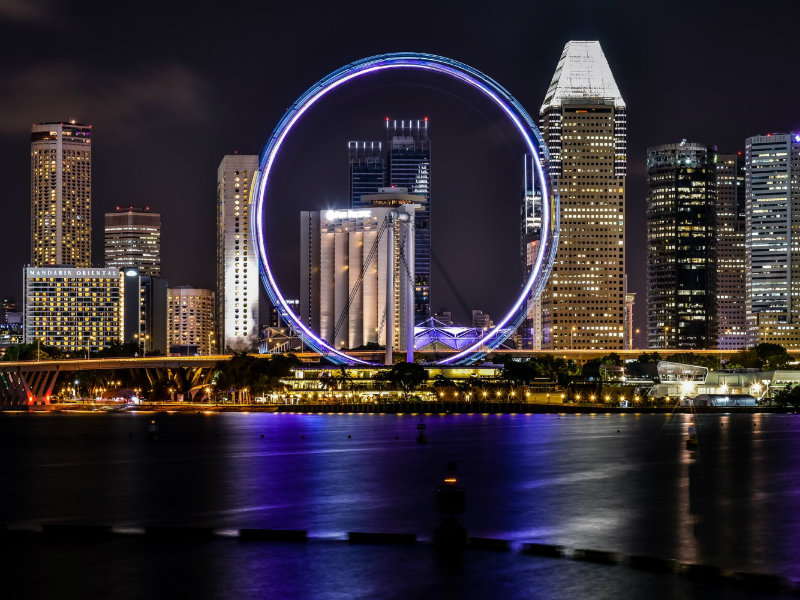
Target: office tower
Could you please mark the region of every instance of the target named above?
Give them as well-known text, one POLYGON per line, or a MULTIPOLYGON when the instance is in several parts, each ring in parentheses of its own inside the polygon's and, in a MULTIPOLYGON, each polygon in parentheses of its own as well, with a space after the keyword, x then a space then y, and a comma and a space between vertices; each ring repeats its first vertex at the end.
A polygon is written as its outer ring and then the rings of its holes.
POLYGON ((800 133, 782 133, 750 137, 746 141, 746 276, 748 323, 751 343, 765 342, 778 343, 788 347, 800 347, 800 258, 794 238, 800 226, 800 211, 796 208, 800 201, 800 133))
MULTIPOLYGON (((526 284, 530 275, 538 253, 541 231, 541 224, 542 202, 541 192, 536 185, 535 163, 531 155, 527 154, 523 158, 523 194, 521 206, 520 233, 520 256, 522 272, 522 287, 526 284)), ((540 337, 535 334, 541 331, 541 302, 538 298, 535 302, 528 301, 526 318, 520 326, 517 337, 520 348, 531 349, 541 349, 541 342, 540 337)))
POLYGON ((565 46, 540 111, 541 130, 550 152, 549 171, 560 197, 560 239, 552 272, 541 299, 542 325, 541 330, 542 348, 549 349, 583 348, 616 350, 624 348, 625 186, 626 164, 626 107, 599 43, 595 41, 570 41, 565 46))
POLYGON ((415 222, 415 322, 419 323, 430 317, 431 259, 431 160, 428 118, 413 120, 393 120, 387 117, 386 122, 387 144, 387 172, 389 185, 407 189, 409 193, 424 197, 425 201, 416 213, 415 222))
POLYGON ((137 344, 141 356, 156 353, 167 355, 169 350, 167 343, 167 307, 168 285, 165 279, 142 274, 139 270, 132 268, 124 269, 124 296, 125 300, 123 313, 124 327, 124 342, 137 344))
POLYGON ((218 168, 217 181, 217 292, 216 319, 218 326, 216 340, 219 351, 255 351, 258 346, 259 316, 259 288, 258 255, 251 233, 252 220, 258 217, 252 214, 251 194, 259 164, 257 155, 243 155, 235 154, 224 156, 218 168))
POLYGON ((716 278, 716 207, 717 187, 714 149, 701 144, 683 142, 647 148, 648 186, 647 215, 648 260, 647 264, 648 312, 648 347, 653 348, 699 349, 716 347, 717 333, 716 278))
POLYGON ((718 328, 717 347, 722 350, 730 350, 744 348, 748 343, 746 299, 746 267, 747 259, 745 237, 746 222, 745 205, 745 162, 743 152, 736 154, 722 154, 717 156, 716 170, 717 176, 717 305, 718 328))
POLYGON ((60 351, 80 354, 97 351, 123 341, 123 324, 122 315, 124 300, 123 272, 116 268, 80 268, 79 267, 24 267, 24 340, 29 344, 39 342, 43 345, 57 347, 60 351))
POLYGON ((171 354, 182 355, 208 355, 213 353, 214 349, 213 339, 214 335, 215 292, 213 290, 196 288, 189 286, 168 287, 167 316, 167 343, 171 354))
POLYGON ((41 123, 33 125, 31 131, 31 261, 34 266, 69 265, 83 268, 91 266, 91 126, 70 121, 69 123, 41 123))
MULTIPOLYGON (((326 341, 337 348, 349 349, 372 343, 386 345, 388 321, 386 313, 389 264, 389 228, 393 228, 397 242, 392 260, 394 303, 392 319, 395 325, 394 348, 406 348, 407 298, 414 266, 414 256, 407 256, 403 250, 407 243, 405 227, 389 221, 390 212, 408 214, 411 219, 424 198, 399 193, 404 199, 415 198, 420 202, 358 209, 301 212, 300 317, 326 341)), ((387 202, 397 193, 381 193, 367 196, 370 202, 387 202)))
POLYGON ((383 151, 383 143, 379 141, 349 141, 348 146, 348 155, 350 172, 349 185, 350 208, 360 208, 365 206, 362 202, 362 196, 366 194, 376 194, 380 188, 386 187, 386 161, 383 151))
POLYGON ((105 228, 104 235, 105 245, 105 266, 123 269, 134 268, 143 276, 161 277, 160 243, 161 239, 161 215, 150 211, 149 207, 140 208, 130 207, 116 207, 115 212, 109 212, 104 214, 105 228))

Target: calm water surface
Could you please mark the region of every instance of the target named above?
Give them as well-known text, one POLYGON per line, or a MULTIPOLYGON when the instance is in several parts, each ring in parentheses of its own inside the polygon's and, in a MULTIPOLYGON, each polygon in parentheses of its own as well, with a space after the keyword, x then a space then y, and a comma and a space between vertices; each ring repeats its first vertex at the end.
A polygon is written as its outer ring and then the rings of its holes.
MULTIPOLYGON (((312 536, 334 540, 353 530, 411 532, 427 537, 438 522, 434 495, 448 461, 458 461, 458 478, 467 491, 467 511, 462 520, 471 535, 559 544, 572 548, 592 548, 718 565, 731 569, 772 572, 800 580, 800 418, 796 415, 698 415, 699 449, 692 454, 684 448, 689 415, 488 415, 426 416, 428 444, 415 443, 417 417, 388 415, 311 415, 265 414, 157 415, 161 440, 147 442, 147 424, 154 414, 0 414, 0 521, 15 523, 73 522, 124 525, 199 525, 226 528, 304 528, 312 536)), ((275 597, 398 597, 434 595, 441 597, 488 597, 491 589, 505 596, 565 597, 564 592, 594 597, 615 596, 640 587, 653 597, 702 596, 708 589, 672 576, 636 572, 631 569, 525 557, 518 554, 469 553, 476 567, 453 573, 438 569, 427 548, 363 548, 332 542, 302 546, 251 545, 222 541, 166 548, 135 540, 119 540, 91 546, 32 542, 26 552, 51 556, 51 568, 13 574, 18 584, 43 592, 63 580, 77 597, 92 593, 89 581, 108 586, 89 565, 113 559, 113 583, 137 582, 117 588, 119 598, 173 593, 158 573, 176 563, 188 571, 183 585, 211 578, 194 596, 262 597, 270 589, 275 597), (157 576, 148 584, 140 576, 144 571, 157 576), (88 568, 93 573, 89 580, 78 575, 88 568)))

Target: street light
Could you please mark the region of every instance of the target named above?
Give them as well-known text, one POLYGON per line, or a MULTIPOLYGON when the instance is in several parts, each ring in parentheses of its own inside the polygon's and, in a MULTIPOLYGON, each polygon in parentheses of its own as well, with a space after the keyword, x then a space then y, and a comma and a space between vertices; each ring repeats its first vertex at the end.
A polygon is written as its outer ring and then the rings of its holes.
POLYGON ((570 349, 573 350, 574 348, 574 336, 576 329, 576 328, 574 325, 571 329, 570 345, 570 349))
POLYGON ((665 325, 664 330, 664 349, 668 349, 668 333, 670 328, 669 327, 665 325))

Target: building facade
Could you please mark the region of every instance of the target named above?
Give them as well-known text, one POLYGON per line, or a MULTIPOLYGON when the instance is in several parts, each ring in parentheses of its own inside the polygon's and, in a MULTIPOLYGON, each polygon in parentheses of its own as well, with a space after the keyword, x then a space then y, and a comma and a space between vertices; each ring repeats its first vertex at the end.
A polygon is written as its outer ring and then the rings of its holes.
POLYGON ((123 273, 117 268, 84 268, 55 266, 51 267, 24 267, 24 341, 29 344, 39 342, 44 346, 51 346, 68 353, 96 352, 117 343, 123 343, 123 316, 125 303, 123 273))
POLYGON ((748 342, 746 299, 746 266, 747 262, 745 233, 746 229, 745 196, 745 167, 744 152, 736 154, 721 154, 717 156, 716 170, 717 178, 717 241, 716 245, 717 261, 717 347, 723 350, 740 349, 746 347, 748 342))
POLYGON ((750 137, 746 141, 745 159, 746 163, 746 269, 747 315, 750 343, 778 341, 777 335, 790 346, 797 347, 798 329, 800 322, 800 245, 795 239, 800 228, 800 133, 782 133, 750 137))
POLYGON ((386 119, 387 145, 387 165, 388 183, 392 186, 406 189, 409 193, 425 198, 415 216, 415 274, 414 290, 415 300, 415 320, 418 324, 431 316, 430 296, 431 284, 431 150, 429 131, 429 118, 409 120, 386 119))
POLYGON ((215 324, 214 320, 215 308, 215 294, 213 290, 196 288, 189 286, 168 287, 167 294, 167 343, 169 347, 170 354, 185 355, 208 355, 214 353, 214 344, 215 324))
POLYGON ((357 209, 366 206, 362 202, 362 196, 369 194, 375 194, 381 188, 386 187, 387 183, 386 160, 383 143, 379 141, 349 141, 348 146, 348 158, 350 171, 349 178, 349 186, 350 208, 357 209))
POLYGON ((540 128, 550 152, 550 177, 560 196, 560 238, 553 268, 541 299, 541 327, 539 335, 542 349, 560 349, 575 348, 616 350, 624 348, 625 262, 625 189, 627 157, 626 142, 626 107, 599 43, 595 41, 570 41, 565 46, 540 111, 540 128))
POLYGON ((31 135, 31 262, 33 266, 68 265, 85 268, 91 267, 91 209, 92 187, 91 164, 91 125, 83 125, 72 121, 68 123, 40 123, 32 126, 31 135))
POLYGON ((169 350, 167 343, 167 305, 168 285, 165 279, 142 274, 135 268, 123 269, 124 277, 124 296, 126 300, 124 305, 123 318, 124 342, 137 344, 142 355, 157 353, 163 355, 167 355, 169 350))
POLYGON ((716 347, 717 338, 716 267, 716 152, 710 146, 684 142, 647 148, 648 186, 647 215, 648 260, 647 264, 648 312, 648 348, 708 349, 716 347))
POLYGON ((395 295, 393 317, 395 328, 393 347, 404 350, 406 341, 407 305, 409 294, 405 293, 413 280, 414 256, 405 254, 408 229, 389 219, 391 212, 406 214, 411 220, 419 204, 409 204, 345 210, 305 211, 301 212, 300 318, 330 344, 342 349, 350 349, 369 344, 387 345, 387 290, 389 275, 390 240, 389 229, 393 231, 397 242, 392 259, 392 288, 395 295))
POLYGON ((218 328, 214 345, 221 351, 254 351, 258 348, 259 336, 259 292, 260 288, 257 251, 251 233, 252 219, 257 218, 252 213, 251 193, 258 167, 258 155, 225 155, 219 166, 217 176, 217 277, 216 320, 218 328))
POLYGON ((161 215, 150 211, 149 207, 138 208, 130 206, 116 208, 115 212, 109 212, 104 214, 104 234, 105 266, 123 269, 135 268, 142 276, 161 277, 161 215))

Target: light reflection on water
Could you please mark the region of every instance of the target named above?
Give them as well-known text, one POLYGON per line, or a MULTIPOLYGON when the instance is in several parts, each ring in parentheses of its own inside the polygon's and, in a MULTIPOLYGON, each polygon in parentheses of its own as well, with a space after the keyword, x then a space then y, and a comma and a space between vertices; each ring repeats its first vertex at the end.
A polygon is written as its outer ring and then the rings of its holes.
POLYGON ((800 579, 796 558, 800 553, 800 417, 785 415, 696 416, 700 448, 692 454, 684 446, 689 415, 566 415, 446 416, 238 414, 158 416, 161 440, 148 443, 145 432, 151 415, 0 416, 0 478, 4 489, 0 501, 4 521, 63 521, 139 525, 163 524, 307 529, 312 536, 336 537, 353 530, 411 532, 427 537, 438 521, 433 497, 448 460, 458 461, 458 478, 467 490, 467 512, 462 519, 471 534, 716 564, 733 569, 769 571, 800 579), (416 426, 424 418, 429 444, 416 444, 416 426))

